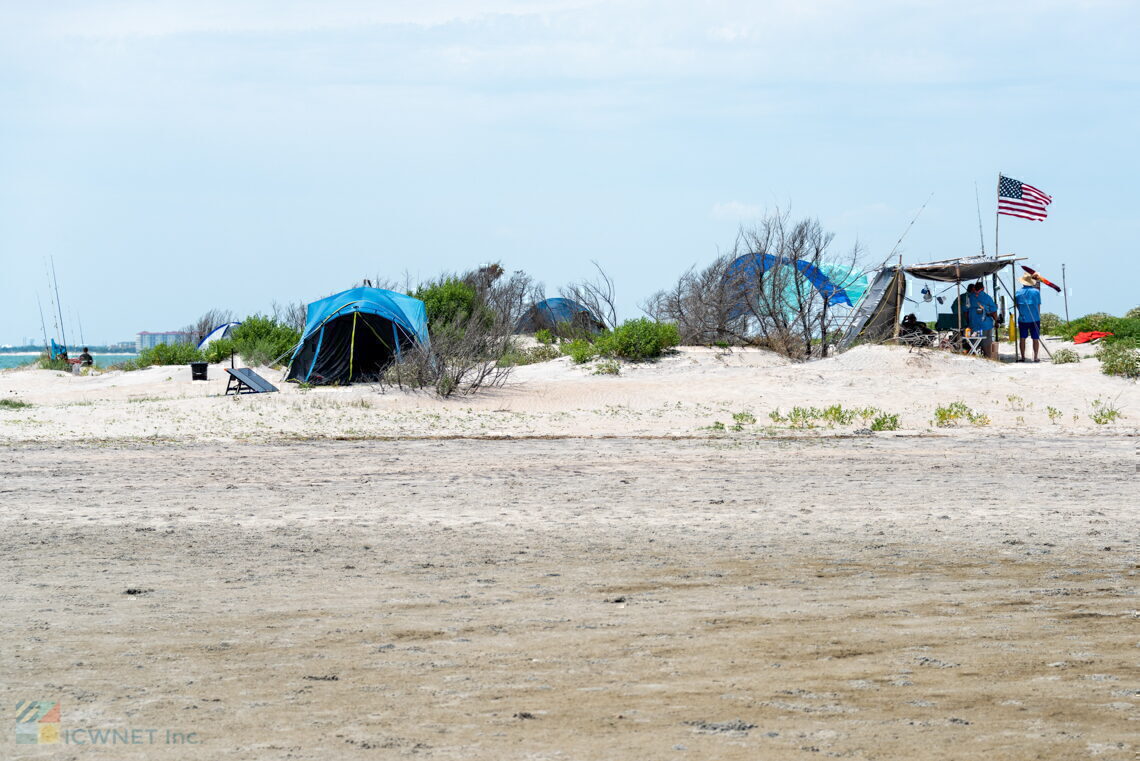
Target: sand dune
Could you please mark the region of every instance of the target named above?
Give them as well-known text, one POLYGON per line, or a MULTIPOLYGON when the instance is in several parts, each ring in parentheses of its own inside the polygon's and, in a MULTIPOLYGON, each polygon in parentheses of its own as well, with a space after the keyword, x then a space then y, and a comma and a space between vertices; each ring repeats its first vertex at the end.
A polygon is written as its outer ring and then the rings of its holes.
POLYGON ((1125 412, 1113 429, 1135 431, 1140 423, 1140 388, 1136 383, 1102 375, 1088 348, 1084 362, 1069 365, 996 363, 940 352, 867 346, 824 361, 794 364, 766 351, 686 348, 656 363, 623 364, 621 376, 592 375, 593 365, 575 366, 566 358, 516 369, 506 387, 444 400, 429 393, 410 393, 364 385, 306 390, 281 381, 281 371, 257 368, 262 375, 279 386, 280 394, 224 398, 226 381, 222 366, 212 366, 209 382, 191 382, 188 367, 154 367, 141 371, 84 377, 39 370, 16 370, 0 373, 0 396, 28 401, 35 406, 0 415, 0 440, 15 441, 156 438, 183 440, 268 440, 281 436, 323 437, 507 435, 511 436, 714 435, 707 429, 717 422, 731 425, 733 413, 746 412, 759 421, 745 433, 764 433, 771 412, 797 406, 873 406, 898 415, 904 431, 930 431, 934 408, 958 400, 990 418, 990 426, 959 428, 956 435, 980 435, 1014 429, 1087 433, 1102 429, 1088 418, 1094 400, 1104 400, 1125 412))

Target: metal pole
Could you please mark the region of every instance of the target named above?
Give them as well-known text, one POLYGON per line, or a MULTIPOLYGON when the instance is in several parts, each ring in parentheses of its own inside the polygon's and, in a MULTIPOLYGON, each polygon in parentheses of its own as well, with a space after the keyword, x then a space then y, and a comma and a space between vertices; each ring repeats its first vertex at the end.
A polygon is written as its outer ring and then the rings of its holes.
POLYGON ((962 327, 962 317, 961 313, 962 309, 961 296, 961 289, 960 266, 956 264, 956 295, 955 310, 957 317, 957 327, 959 335, 961 337, 962 327))
POLYGON ((1065 317, 1066 322, 1070 322, 1069 315, 1069 310, 1067 296, 1067 287, 1066 278, 1065 265, 1063 262, 1062 267, 1062 287, 1064 299, 1065 317))
MULTIPOLYGON (((1000 222, 1000 192, 1002 175, 999 171, 998 177, 997 194, 997 204, 995 207, 995 244, 994 255, 996 259, 1000 254, 999 242, 1000 222)), ((1015 362, 1019 359, 1019 343, 1016 339, 1012 342, 1015 362)), ((1011 264, 1011 281, 1015 290, 1016 282, 1015 266, 1011 264)), ((1014 299, 1011 322, 1016 323, 1017 309, 1016 304, 1016 300, 1014 299)), ((995 281, 997 276, 995 273, 995 281)), ((1011 295, 1013 291, 1011 288, 1011 295)))
POLYGON ((895 276, 897 280, 896 287, 896 304, 894 332, 894 337, 897 344, 900 334, 900 326, 899 322, 903 295, 902 264, 901 253, 898 258, 898 265, 895 276))
POLYGON ((977 184, 975 181, 975 193, 979 227, 979 233, 981 248, 981 254, 984 258, 985 254, 984 236, 982 224, 982 219, 980 211, 980 202, 978 192, 977 184))
MULTIPOLYGON (((995 236, 994 257, 997 258, 1000 254, 999 242, 1000 216, 996 207, 995 208, 995 236)), ((1002 175, 999 171, 998 180, 998 189, 997 187, 998 198, 1000 198, 1000 184, 1002 175)))

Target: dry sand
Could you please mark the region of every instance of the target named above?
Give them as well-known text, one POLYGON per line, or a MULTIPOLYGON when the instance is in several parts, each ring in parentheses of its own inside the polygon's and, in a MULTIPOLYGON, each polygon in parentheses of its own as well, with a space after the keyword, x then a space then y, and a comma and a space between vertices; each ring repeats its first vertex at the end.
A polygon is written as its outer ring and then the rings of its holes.
POLYGON ((0 396, 28 400, 33 407, 0 411, 0 597, 0 702, 60 700, 63 731, 85 741, 87 729, 156 729, 156 744, 97 747, 15 745, 12 724, 0 740, 0 758, 375 759, 404 757, 506 759, 780 759, 838 757, 893 759, 1135 759, 1140 745, 1140 647, 1137 385, 1100 375, 1093 359, 1074 365, 1001 365, 946 355, 867 347, 826 362, 790 366, 765 353, 687 350, 657 365, 626 367, 620 377, 593 376, 562 361, 521 369, 509 387, 456 402, 356 387, 226 399, 216 366, 208 383, 192 383, 183 368, 81 378, 27 370, 0 373, 0 396), (798 432, 770 424, 769 410, 836 403, 877 406, 900 415, 902 432, 861 434, 862 423, 798 432), (933 408, 958 399, 991 417, 988 426, 931 427, 933 408), (1087 419, 1094 399, 1113 400, 1126 417, 1103 427, 1087 419), (759 419, 737 431, 707 428, 744 410, 759 419), (165 745, 167 730, 194 734, 195 745, 165 745))
POLYGON ((747 412, 759 420, 748 432, 763 432, 774 409, 786 412, 793 406, 874 406, 899 415, 904 431, 930 431, 934 408, 958 400, 990 418, 991 425, 954 435, 998 435, 1012 430, 1070 434, 1104 433, 1088 416, 1097 400, 1117 406, 1125 416, 1108 428, 1116 432, 1140 430, 1140 385, 1101 374, 1089 347, 1078 347, 1086 361, 1069 365, 997 363, 940 352, 891 347, 860 347, 830 360, 793 365, 767 351, 687 348, 657 363, 624 365, 620 376, 593 375, 595 365, 575 366, 566 358, 516 369, 507 387, 445 400, 426 393, 401 393, 366 385, 308 390, 281 382, 282 372, 260 367, 258 371, 282 390, 277 394, 225 398, 226 376, 221 365, 210 366, 208 382, 192 382, 189 367, 156 367, 130 373, 110 372, 93 378, 40 370, 0 371, 0 397, 30 401, 35 407, 0 413, 0 442, 126 440, 271 441, 286 437, 369 438, 415 436, 708 436, 713 423, 733 424, 733 413, 747 412))

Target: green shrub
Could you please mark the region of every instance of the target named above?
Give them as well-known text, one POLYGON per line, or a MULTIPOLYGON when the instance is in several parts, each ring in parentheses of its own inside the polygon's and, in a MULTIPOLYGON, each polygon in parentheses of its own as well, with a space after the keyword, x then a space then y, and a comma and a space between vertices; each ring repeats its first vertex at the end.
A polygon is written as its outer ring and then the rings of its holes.
POLYGON ((990 418, 985 414, 976 412, 960 401, 956 401, 944 406, 937 407, 934 412, 934 424, 939 427, 949 427, 956 426, 960 420, 965 420, 976 426, 984 426, 990 424, 990 418))
POLYGON ((837 404, 826 408, 808 407, 793 407, 787 415, 783 415, 778 408, 769 414, 769 418, 776 423, 788 423, 791 427, 804 428, 815 428, 817 422, 824 422, 830 427, 837 425, 850 425, 858 418, 865 422, 870 421, 879 415, 885 415, 882 411, 874 407, 858 408, 845 408, 841 405, 837 404))
POLYGON ((71 367, 69 362, 63 358, 52 359, 43 354, 37 362, 37 366, 41 369, 54 370, 69 372, 71 367))
POLYGON ((237 353, 236 345, 232 338, 223 338, 212 341, 203 351, 204 359, 211 363, 219 363, 228 361, 233 353, 237 353))
POLYGON ((544 345, 552 345, 555 341, 555 335, 548 329, 543 328, 536 331, 535 338, 538 343, 544 345))
POLYGON ((734 425, 742 427, 745 425, 751 425, 756 423, 756 419, 754 415, 746 411, 743 412, 733 413, 732 418, 733 416, 734 425))
POLYGON ((161 344, 142 350, 134 363, 139 367, 145 367, 155 365, 181 365, 204 360, 202 353, 194 344, 180 343, 161 344))
POLYGON ((593 372, 594 375, 620 375, 621 371, 621 367, 618 361, 612 359, 608 359, 599 362, 596 366, 593 372))
POLYGON ((1074 350, 1066 348, 1061 348, 1053 352, 1052 361, 1053 364, 1060 364, 1079 363, 1080 357, 1074 350))
POLYGON ((1123 341, 1114 343, 1101 343, 1096 350, 1096 358, 1100 361, 1102 374, 1118 376, 1132 379, 1140 378, 1140 350, 1134 348, 1131 341, 1123 341))
POLYGON ((676 325, 669 323, 660 323, 644 317, 625 322, 612 331, 608 331, 598 336, 595 341, 599 354, 635 361, 660 357, 666 350, 680 344, 680 337, 676 325))
POLYGON ((300 340, 300 331, 274 319, 263 315, 253 315, 244 319, 232 332, 230 337, 231 347, 241 356, 245 363, 253 366, 278 364, 290 355, 300 340))
POLYGON ((1054 313, 1042 313, 1040 323, 1040 332, 1044 335, 1060 335, 1065 325, 1065 323, 1060 316, 1054 313))
POLYGON ((498 365, 504 367, 526 365, 550 361, 561 357, 562 353, 556 346, 542 345, 523 350, 512 347, 498 360, 498 365))
POLYGON ((469 317, 474 314, 478 304, 478 294, 474 288, 457 277, 448 277, 439 281, 420 286, 412 295, 424 302, 430 330, 434 331, 442 327, 465 321, 469 317))
POLYGON ((561 349, 562 353, 570 357, 575 364, 581 364, 590 361, 598 355, 598 351, 595 346, 585 339, 576 339, 562 344, 561 349))
POLYGON ((900 429, 899 414, 890 414, 882 412, 872 419, 870 427, 871 431, 894 431, 900 429))
POLYGON ((5 398, 6 399, 0 399, 0 409, 18 409, 30 407, 30 403, 21 400, 5 398))
POLYGON ((1113 403, 1098 398, 1092 402, 1092 408, 1089 416, 1092 421, 1098 425, 1103 425, 1111 423, 1124 416, 1113 403))
POLYGON ((1113 336, 1102 339, 1102 343, 1111 343, 1129 339, 1140 340, 1140 318, 1116 317, 1102 313, 1094 313, 1065 324, 1059 334, 1068 340, 1072 340, 1075 335, 1080 332, 1097 331, 1111 332, 1113 336))

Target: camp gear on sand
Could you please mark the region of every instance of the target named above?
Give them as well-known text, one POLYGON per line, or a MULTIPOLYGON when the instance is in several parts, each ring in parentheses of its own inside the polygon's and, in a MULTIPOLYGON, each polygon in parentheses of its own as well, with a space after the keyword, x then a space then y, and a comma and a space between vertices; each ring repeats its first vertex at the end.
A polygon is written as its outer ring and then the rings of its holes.
POLYGON ((231 376, 227 387, 226 394, 267 393, 275 392, 279 390, 263 378, 248 368, 223 368, 231 376))
POLYGON ((1093 342, 1102 338, 1115 335, 1113 333, 1100 331, 1088 331, 1075 334, 1073 341, 1076 344, 1080 344, 1093 342))

